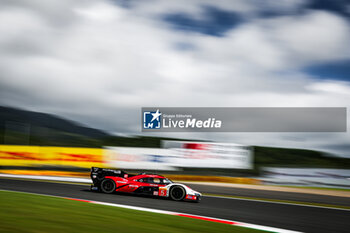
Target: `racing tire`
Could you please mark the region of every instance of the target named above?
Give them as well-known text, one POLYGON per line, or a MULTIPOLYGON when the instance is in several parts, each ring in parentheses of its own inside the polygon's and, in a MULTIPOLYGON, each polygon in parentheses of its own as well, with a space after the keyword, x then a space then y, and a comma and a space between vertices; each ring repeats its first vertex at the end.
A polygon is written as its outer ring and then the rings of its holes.
POLYGON ((180 201, 184 199, 186 195, 186 192, 184 188, 180 186, 175 186, 173 187, 172 187, 169 194, 171 199, 176 201, 180 201))
POLYGON ((101 183, 100 188, 101 186, 101 191, 108 194, 112 193, 116 190, 116 186, 115 182, 111 179, 104 179, 101 183))

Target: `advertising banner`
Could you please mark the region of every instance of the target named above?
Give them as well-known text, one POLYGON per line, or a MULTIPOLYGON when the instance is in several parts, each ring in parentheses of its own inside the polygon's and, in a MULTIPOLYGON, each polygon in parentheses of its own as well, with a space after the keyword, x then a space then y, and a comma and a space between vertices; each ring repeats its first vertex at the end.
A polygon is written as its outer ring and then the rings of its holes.
POLYGON ((22 146, 0 145, 0 165, 5 166, 51 166, 78 167, 89 168, 93 166, 99 166, 124 169, 151 170, 177 170, 183 168, 218 168, 241 169, 250 169, 252 166, 252 154, 249 147, 235 144, 221 143, 187 142, 173 141, 165 141, 163 144, 164 148, 147 148, 125 147, 105 147, 104 149, 92 148, 47 147, 37 146, 22 146))
POLYGON ((88 168, 92 166, 102 166, 104 162, 102 156, 102 149, 94 148, 81 148, 59 147, 24 146, 0 145, 0 164, 3 166, 42 166, 46 165, 53 166, 58 166, 81 167, 88 168))
POLYGON ((172 159, 175 155, 172 154, 172 150, 163 149, 157 148, 146 148, 124 147, 105 147, 104 154, 104 159, 108 167, 111 167, 125 169, 155 170, 176 170, 172 163, 172 159))
POLYGON ((182 167, 207 168, 219 168, 242 169, 250 169, 253 167, 252 154, 250 147, 242 145, 231 143, 216 143, 202 142, 180 141, 163 141, 163 148, 171 150, 173 155, 177 155, 172 158, 172 162, 173 166, 182 167))
POLYGON ((104 159, 107 166, 116 168, 127 169, 162 170, 176 170, 180 168, 213 168, 236 169, 252 169, 252 153, 249 147, 241 145, 229 143, 211 143, 195 142, 173 141, 164 141, 162 145, 166 148, 143 148, 121 147, 106 147, 104 153, 104 159))

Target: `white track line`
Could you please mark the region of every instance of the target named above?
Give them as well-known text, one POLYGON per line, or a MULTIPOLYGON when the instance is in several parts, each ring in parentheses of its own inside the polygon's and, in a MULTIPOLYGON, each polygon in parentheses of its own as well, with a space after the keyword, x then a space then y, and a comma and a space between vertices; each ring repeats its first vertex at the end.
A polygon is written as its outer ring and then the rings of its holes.
POLYGON ((89 200, 73 198, 68 197, 51 195, 34 193, 28 192, 16 191, 0 189, 0 191, 12 192, 32 194, 42 196, 46 196, 60 198, 77 201, 85 202, 89 203, 116 207, 148 212, 171 215, 190 218, 203 220, 207 221, 220 223, 238 226, 248 228, 266 231, 280 233, 299 233, 301 232, 278 228, 260 225, 252 224, 241 222, 223 219, 203 216, 177 212, 161 210, 157 209, 141 207, 128 205, 110 203, 106 202, 93 201, 89 200))
POLYGON ((30 179, 42 180, 59 181, 67 182, 86 183, 92 183, 90 178, 83 178, 67 177, 49 176, 30 175, 23 175, 5 174, 0 174, 0 177, 19 178, 30 179))
MULTIPOLYGON (((42 180, 58 181, 69 182, 81 183, 85 183, 92 184, 91 179, 87 178, 62 177, 54 176, 48 176, 24 175, 2 174, 0 172, 0 177, 17 178, 29 179, 42 180)), ((234 199, 237 200, 251 201, 269 203, 285 205, 289 205, 307 207, 319 208, 328 209, 341 210, 346 211, 350 211, 350 209, 341 208, 333 207, 320 206, 316 205, 300 204, 296 203, 280 202, 276 201, 258 200, 246 198, 227 197, 213 195, 207 196, 209 195, 204 195, 205 197, 216 198, 234 199)))
POLYGON ((269 203, 278 204, 289 205, 306 207, 310 207, 328 209, 339 210, 346 211, 350 211, 350 209, 333 207, 321 206, 317 205, 305 204, 301 204, 295 203, 272 201, 266 200, 252 199, 246 198, 232 197, 228 197, 212 195, 204 195, 205 197, 212 198, 218 198, 229 199, 240 200, 258 202, 269 203))

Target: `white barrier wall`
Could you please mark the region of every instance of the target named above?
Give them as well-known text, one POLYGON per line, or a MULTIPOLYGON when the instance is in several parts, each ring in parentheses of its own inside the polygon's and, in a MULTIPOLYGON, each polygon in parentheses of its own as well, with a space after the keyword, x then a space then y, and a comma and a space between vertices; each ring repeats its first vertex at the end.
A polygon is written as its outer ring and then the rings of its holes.
POLYGON ((177 155, 172 161, 173 166, 184 167, 209 168, 220 168, 243 169, 251 169, 253 166, 253 157, 251 148, 246 146, 232 143, 216 143, 202 142, 180 141, 162 141, 163 148, 172 150, 173 154, 177 155))
POLYGON ((230 143, 210 143, 196 142, 174 141, 163 141, 163 148, 145 148, 123 147, 105 147, 104 154, 104 162, 110 167, 125 169, 159 170, 176 170, 180 168, 216 168, 239 169, 252 169, 252 153, 249 147, 230 143))
POLYGON ((105 163, 110 167, 125 169, 130 169, 153 170, 177 170, 172 164, 171 159, 174 155, 172 154, 172 150, 156 148, 147 148, 125 147, 105 147, 104 154, 104 159, 105 163))

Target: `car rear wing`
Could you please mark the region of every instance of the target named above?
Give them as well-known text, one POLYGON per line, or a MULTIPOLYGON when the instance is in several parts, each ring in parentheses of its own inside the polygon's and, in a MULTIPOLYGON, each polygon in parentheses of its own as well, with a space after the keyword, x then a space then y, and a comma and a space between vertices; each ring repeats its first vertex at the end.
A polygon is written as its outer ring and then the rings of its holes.
POLYGON ((128 174, 125 172, 121 170, 117 170, 109 169, 105 168, 91 167, 91 171, 90 176, 94 184, 95 183, 101 181, 104 177, 109 176, 121 177, 126 178, 128 177, 128 174))

